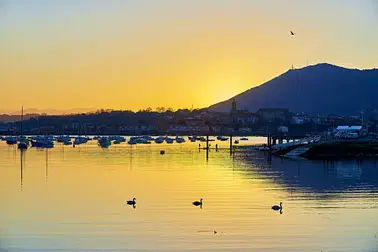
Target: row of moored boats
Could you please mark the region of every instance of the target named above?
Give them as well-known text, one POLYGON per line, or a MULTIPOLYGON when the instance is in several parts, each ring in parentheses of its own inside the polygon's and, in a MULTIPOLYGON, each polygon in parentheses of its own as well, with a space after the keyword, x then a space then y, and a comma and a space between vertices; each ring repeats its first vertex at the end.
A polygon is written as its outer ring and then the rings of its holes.
MULTIPOLYGON (((153 142, 159 144, 165 143, 169 144, 178 143, 182 143, 186 142, 185 138, 177 136, 175 138, 166 136, 162 136, 154 137, 148 135, 146 136, 137 136, 131 137, 127 140, 124 136, 98 136, 93 138, 85 136, 78 136, 73 138, 67 135, 63 135, 61 136, 34 136, 30 137, 20 136, 16 136, 0 137, 0 140, 6 141, 7 144, 12 145, 18 145, 18 148, 22 149, 26 149, 30 146, 40 148, 54 148, 54 142, 62 143, 64 145, 70 145, 74 146, 84 144, 91 140, 97 140, 99 146, 106 148, 113 144, 115 145, 123 143, 127 141, 128 145, 145 144, 150 144, 153 142)), ((189 136, 188 139, 191 142, 206 142, 207 140, 205 137, 189 136)), ((230 139, 228 137, 218 136, 216 139, 220 141, 226 141, 230 139)), ((248 138, 240 138, 240 140, 248 140, 248 138)), ((208 141, 215 141, 215 139, 208 139, 208 141)), ((238 140, 235 140, 235 143, 238 143, 238 140)))

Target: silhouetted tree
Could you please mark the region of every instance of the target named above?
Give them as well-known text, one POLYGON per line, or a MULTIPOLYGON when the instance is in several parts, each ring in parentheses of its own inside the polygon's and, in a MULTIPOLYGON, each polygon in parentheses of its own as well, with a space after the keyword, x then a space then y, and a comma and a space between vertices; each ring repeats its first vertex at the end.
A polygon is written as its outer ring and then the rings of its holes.
POLYGON ((148 107, 149 108, 139 110, 138 113, 151 113, 152 112, 152 108, 148 107))
POLYGON ((188 109, 186 108, 182 108, 184 109, 180 109, 176 110, 176 113, 188 113, 192 112, 188 109))
POLYGON ((163 107, 157 107, 156 110, 158 113, 161 113, 165 112, 165 108, 163 107))

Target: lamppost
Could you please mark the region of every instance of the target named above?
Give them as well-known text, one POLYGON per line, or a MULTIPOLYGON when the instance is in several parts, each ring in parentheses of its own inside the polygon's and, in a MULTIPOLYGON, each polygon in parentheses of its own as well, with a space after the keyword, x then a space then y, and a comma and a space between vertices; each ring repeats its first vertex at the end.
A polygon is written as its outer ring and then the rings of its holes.
POLYGON ((267 138, 268 142, 267 140, 268 146, 269 150, 271 147, 271 139, 270 135, 269 126, 271 122, 269 119, 267 126, 267 138))
POLYGON ((269 128, 271 121, 268 121, 266 131, 267 136, 269 137, 270 133, 269 128))

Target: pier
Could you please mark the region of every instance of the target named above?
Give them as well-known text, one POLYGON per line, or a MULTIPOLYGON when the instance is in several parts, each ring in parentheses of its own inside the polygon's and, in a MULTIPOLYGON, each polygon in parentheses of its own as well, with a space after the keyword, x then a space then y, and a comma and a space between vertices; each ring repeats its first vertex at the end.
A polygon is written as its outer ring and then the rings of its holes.
POLYGON ((267 141, 266 145, 269 149, 270 151, 274 146, 278 147, 277 146, 287 145, 295 143, 307 141, 306 140, 312 137, 310 137, 302 135, 297 135, 279 134, 269 134, 265 135, 267 137, 267 141))
MULTIPOLYGON (((215 148, 212 148, 216 151, 223 149, 226 149, 230 151, 230 155, 232 155, 233 151, 233 138, 231 134, 229 137, 229 148, 218 148, 218 144, 216 144, 215 148)), ((204 149, 202 150, 206 150, 206 160, 208 160, 209 156, 210 145, 209 142, 209 135, 206 135, 206 147, 202 148, 199 145, 199 150, 204 149)))

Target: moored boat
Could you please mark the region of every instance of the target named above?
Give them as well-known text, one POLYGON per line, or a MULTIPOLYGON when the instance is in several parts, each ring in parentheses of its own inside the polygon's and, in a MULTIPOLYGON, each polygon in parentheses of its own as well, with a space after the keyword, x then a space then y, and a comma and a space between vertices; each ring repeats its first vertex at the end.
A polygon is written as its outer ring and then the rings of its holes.
POLYGON ((174 141, 174 139, 167 137, 166 136, 165 140, 167 144, 172 144, 174 141))
POLYGON ((83 137, 80 136, 76 137, 74 141, 74 145, 78 145, 83 144, 88 142, 88 138, 87 137, 83 137))
POLYGON ((18 149, 22 149, 24 150, 28 148, 29 144, 29 142, 23 134, 23 108, 22 106, 21 121, 21 133, 20 140, 18 144, 18 149))
POLYGON ((8 136, 10 137, 6 137, 5 140, 8 145, 12 145, 17 144, 18 140, 18 138, 14 136, 8 136))
POLYGON ((29 141, 26 139, 22 139, 18 144, 18 149, 27 149, 29 146, 29 141))
POLYGON ((72 141, 69 139, 65 139, 63 142, 64 145, 72 145, 72 141))
POLYGON ((58 136, 56 139, 57 142, 59 143, 63 143, 68 140, 70 140, 70 137, 68 136, 60 135, 62 136, 58 136))
POLYGON ((137 143, 137 141, 133 139, 130 139, 128 142, 129 145, 136 145, 137 143))
POLYGON ((40 137, 38 137, 31 141, 31 145, 32 147, 43 148, 53 148, 54 146, 54 142, 48 138, 40 137))
POLYGON ((109 148, 107 147, 111 146, 112 142, 106 137, 101 137, 103 138, 98 139, 98 145, 103 148, 109 148))
POLYGON ((155 143, 160 144, 164 142, 164 138, 162 137, 158 137, 155 139, 155 143))
POLYGON ((201 142, 206 142, 206 138, 204 137, 200 137, 199 140, 201 142))
POLYGON ((184 143, 185 141, 185 139, 181 137, 176 136, 176 139, 175 139, 177 143, 184 143))

